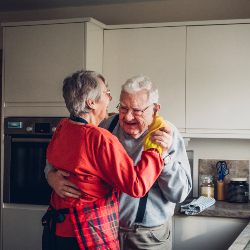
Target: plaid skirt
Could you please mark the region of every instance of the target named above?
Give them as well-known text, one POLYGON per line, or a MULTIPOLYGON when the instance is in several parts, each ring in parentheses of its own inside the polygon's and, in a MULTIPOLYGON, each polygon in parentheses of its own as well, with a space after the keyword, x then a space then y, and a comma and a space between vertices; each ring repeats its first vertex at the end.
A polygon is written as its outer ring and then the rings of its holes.
MULTIPOLYGON (((46 213, 50 212, 52 215, 48 221, 49 222, 50 234, 49 241, 53 241, 51 235, 55 234, 55 224, 60 222, 56 219, 62 217, 60 214, 60 210, 69 215, 73 225, 78 244, 81 250, 119 250, 118 230, 119 226, 118 205, 118 196, 114 191, 112 194, 95 202, 90 204, 86 203, 86 204, 67 209, 56 210, 50 207, 46 213), (53 216, 54 213, 57 216, 53 216)), ((43 239, 43 245, 47 244, 45 243, 43 239)), ((48 248, 43 247, 44 250, 48 248)), ((42 225, 45 225, 44 221, 42 225)), ((52 247, 47 249, 53 249, 52 247)))

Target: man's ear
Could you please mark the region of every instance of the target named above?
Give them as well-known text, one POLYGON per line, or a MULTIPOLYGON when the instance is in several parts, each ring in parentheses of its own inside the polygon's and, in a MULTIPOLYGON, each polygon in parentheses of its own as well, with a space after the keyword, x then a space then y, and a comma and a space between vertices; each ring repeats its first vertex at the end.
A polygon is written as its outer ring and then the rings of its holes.
POLYGON ((160 108, 160 104, 158 103, 157 102, 154 106, 154 113, 157 114, 155 113, 159 112, 160 108))
POLYGON ((96 108, 96 104, 95 100, 91 99, 87 99, 89 100, 86 100, 86 105, 91 109, 95 110, 96 108))

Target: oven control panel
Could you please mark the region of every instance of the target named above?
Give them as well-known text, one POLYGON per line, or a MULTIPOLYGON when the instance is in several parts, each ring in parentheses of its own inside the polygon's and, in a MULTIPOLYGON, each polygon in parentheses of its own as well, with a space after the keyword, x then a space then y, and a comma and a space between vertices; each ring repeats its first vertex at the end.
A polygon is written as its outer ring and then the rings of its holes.
POLYGON ((7 134, 16 134, 45 135, 51 135, 55 132, 57 125, 62 118, 63 117, 9 117, 5 118, 5 129, 4 133, 7 134))

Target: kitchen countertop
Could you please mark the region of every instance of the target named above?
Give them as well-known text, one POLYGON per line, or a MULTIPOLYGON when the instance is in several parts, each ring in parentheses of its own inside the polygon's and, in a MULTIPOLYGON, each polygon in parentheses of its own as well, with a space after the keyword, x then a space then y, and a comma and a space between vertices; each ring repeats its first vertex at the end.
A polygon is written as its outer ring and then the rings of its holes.
MULTIPOLYGON (((198 216, 218 217, 238 218, 249 219, 250 219, 250 202, 246 203, 233 203, 222 201, 216 201, 216 203, 212 206, 199 213, 198 216)), ((177 205, 175 211, 175 215, 181 215, 180 210, 180 205, 177 205)), ((185 204, 190 202, 194 199, 190 199, 185 202, 185 204)), ((186 216, 185 213, 184 216, 186 216)))
POLYGON ((250 248, 250 221, 249 223, 236 239, 233 243, 228 250, 249 250, 250 248))
POLYGON ((250 203, 232 203, 221 201, 216 201, 216 203, 212 206, 206 209, 201 213, 198 215, 203 216, 207 216, 222 217, 237 218, 241 218, 250 219, 250 203))

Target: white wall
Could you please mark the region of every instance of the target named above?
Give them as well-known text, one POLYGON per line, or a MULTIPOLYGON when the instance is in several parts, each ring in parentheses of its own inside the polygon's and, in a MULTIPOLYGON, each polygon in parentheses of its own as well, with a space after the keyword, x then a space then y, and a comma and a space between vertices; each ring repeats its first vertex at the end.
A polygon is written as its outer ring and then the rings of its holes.
POLYGON ((193 168, 194 174, 194 196, 198 196, 198 159, 210 159, 233 160, 250 160, 250 140, 246 139, 240 139, 242 140, 236 139, 190 139, 187 149, 194 151, 194 170, 193 168))

